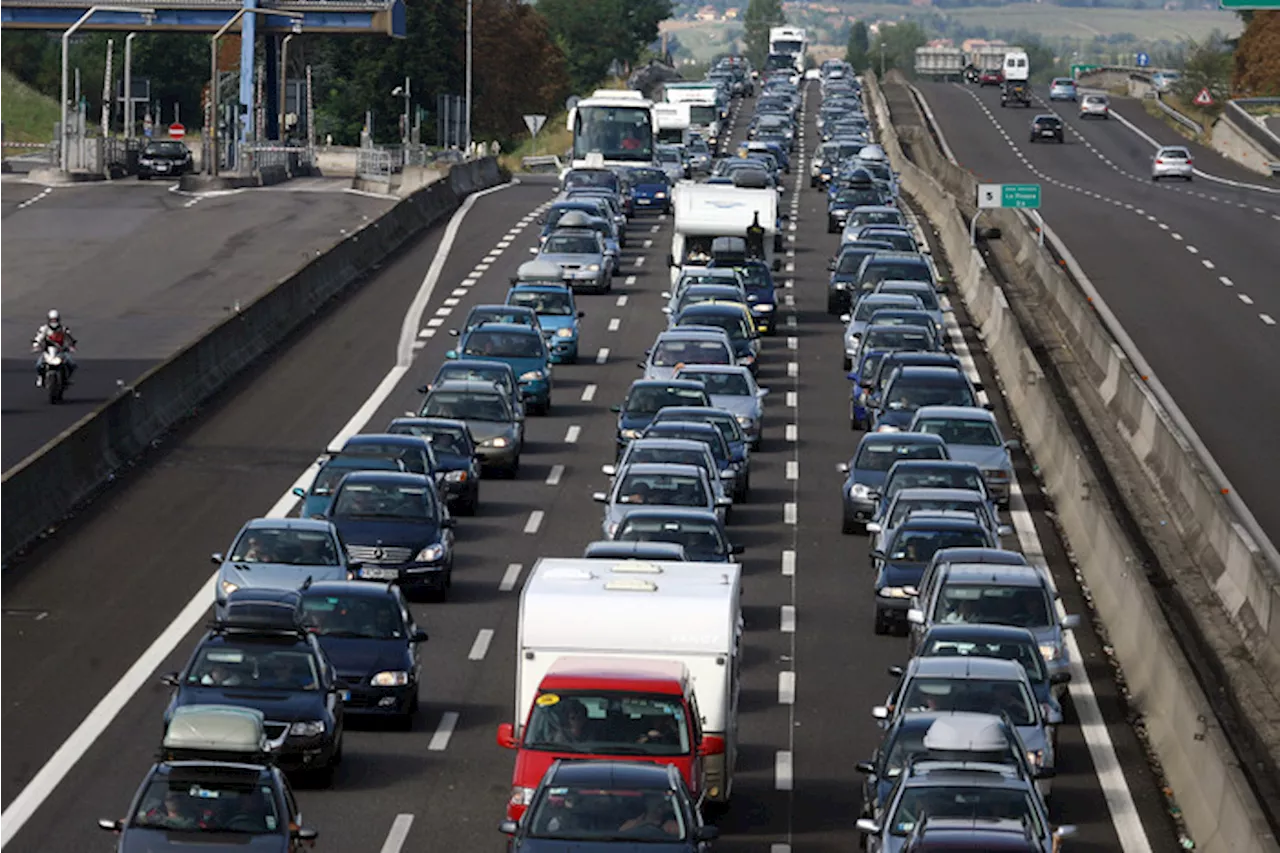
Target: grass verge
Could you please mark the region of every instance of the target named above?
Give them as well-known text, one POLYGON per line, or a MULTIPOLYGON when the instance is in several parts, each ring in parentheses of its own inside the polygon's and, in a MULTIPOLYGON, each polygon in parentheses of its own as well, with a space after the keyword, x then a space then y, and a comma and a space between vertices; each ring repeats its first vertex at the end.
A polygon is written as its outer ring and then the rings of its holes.
POLYGON ((4 141, 9 142, 48 142, 52 140, 54 127, 58 119, 57 101, 39 93, 6 70, 0 74, 0 117, 4 125, 4 141))

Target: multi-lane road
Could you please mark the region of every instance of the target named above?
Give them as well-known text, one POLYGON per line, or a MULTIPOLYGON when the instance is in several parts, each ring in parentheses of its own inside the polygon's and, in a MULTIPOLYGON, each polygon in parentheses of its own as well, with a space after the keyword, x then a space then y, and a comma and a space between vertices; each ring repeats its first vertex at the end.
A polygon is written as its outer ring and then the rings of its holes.
MULTIPOLYGON (((453 340, 445 333, 473 304, 502 301, 509 279, 536 241, 537 214, 553 198, 553 185, 535 178, 487 192, 457 216, 456 240, 438 228, 386 266, 373 280, 228 392, 142 467, 3 577, 4 722, 0 766, 7 847, 14 852, 108 848, 94 819, 122 815, 156 748, 167 693, 154 674, 179 668, 198 636, 212 591, 207 553, 223 549, 247 516, 291 510, 290 488, 334 437, 378 428, 419 401, 413 388, 431 375, 453 340), (402 345, 414 356, 407 370, 394 367, 402 345), (29 817, 12 839, 11 819, 29 817)), ((858 438, 847 426, 848 383, 841 369, 841 325, 825 313, 826 262, 838 238, 825 233, 825 196, 806 187, 817 87, 810 86, 803 151, 783 202, 795 227, 779 282, 782 326, 767 342, 759 381, 770 388, 762 452, 755 456, 752 499, 735 511, 730 536, 743 544, 745 634, 739 775, 718 848, 725 851, 853 850, 860 781, 853 764, 870 757, 880 734, 869 713, 892 686, 885 667, 906 662, 905 640, 872 634, 872 579, 865 537, 841 535, 838 462, 848 458, 858 438)), ((599 533, 599 510, 589 495, 607 484, 599 466, 613 459, 614 417, 608 409, 640 373, 636 363, 664 323, 660 293, 668 282, 669 218, 640 218, 614 294, 583 298, 582 364, 557 368, 553 412, 528 422, 528 444, 518 480, 485 482, 478 516, 460 520, 454 591, 449 603, 414 608, 432 640, 425 646, 422 711, 412 732, 348 729, 344 760, 332 789, 299 792, 306 822, 321 830, 319 849, 361 853, 502 848, 497 826, 509 788, 513 754, 495 745, 495 727, 512 716, 517 600, 523 579, 538 556, 574 556, 599 533)), ((1091 630, 1076 633, 1083 663, 1063 729, 1052 806, 1055 819, 1081 826, 1069 850, 1100 851, 1175 849, 1160 795, 1116 696, 1109 665, 1091 630)), ((1013 508, 1020 544, 1041 552, 1057 576, 1068 612, 1084 612, 1080 594, 1021 459, 1022 489, 1013 508)), ((991 389, 997 386, 960 311, 953 337, 991 389)))
POLYGON ((335 180, 305 179, 270 188, 195 195, 180 193, 170 183, 126 181, 44 187, 6 178, 0 190, 4 259, 2 432, 0 464, 6 470, 98 406, 151 367, 180 350, 221 319, 261 295, 315 254, 388 209, 395 200, 354 193, 335 180), (58 308, 81 342, 76 357, 81 368, 62 405, 54 407, 34 384, 34 358, 28 344, 50 308, 58 308))
POLYGON ((1272 540, 1280 542, 1280 501, 1276 500, 1271 474, 1280 464, 1275 425, 1280 419, 1280 375, 1272 368, 1280 349, 1280 276, 1280 187, 1192 143, 1197 169, 1232 183, 1199 177, 1190 183, 1150 180, 1153 144, 1187 144, 1183 138, 1128 99, 1113 99, 1116 115, 1111 120, 1080 119, 1075 104, 1058 101, 1052 105, 1068 126, 1065 144, 1028 142, 1030 117, 1046 110, 1047 91, 1039 91, 1032 109, 1000 108, 998 90, 937 83, 919 86, 957 161, 985 182, 1040 182, 1043 189, 1042 215, 1065 242, 1272 540))

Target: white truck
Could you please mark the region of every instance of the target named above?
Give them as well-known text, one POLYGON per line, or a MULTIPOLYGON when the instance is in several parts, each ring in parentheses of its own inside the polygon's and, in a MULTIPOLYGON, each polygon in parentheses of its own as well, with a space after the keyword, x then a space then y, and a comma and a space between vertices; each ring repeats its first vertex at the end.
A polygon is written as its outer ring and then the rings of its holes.
POLYGON ((770 28, 769 41, 769 55, 782 55, 791 56, 792 66, 798 74, 804 74, 807 49, 807 34, 804 28, 785 26, 770 28))
POLYGON ((704 265, 711 259, 713 245, 718 238, 729 237, 744 238, 755 222, 763 229, 763 259, 775 271, 780 269, 780 259, 776 258, 778 229, 778 192, 771 187, 749 188, 735 185, 685 182, 676 185, 673 192, 674 228, 671 253, 668 258, 673 285, 678 278, 680 267, 687 265, 704 265))
POLYGON ((702 82, 673 82, 664 85, 664 99, 667 104, 678 104, 688 111, 688 130, 698 133, 715 150, 720 140, 722 127, 722 105, 720 101, 720 89, 714 81, 702 82))
POLYGON ((657 125, 657 141, 659 145, 670 144, 685 144, 688 132, 690 128, 690 103, 655 103, 654 108, 657 125))
POLYGON ((918 76, 945 81, 958 80, 962 77, 966 58, 964 52, 958 48, 948 47, 919 47, 915 53, 915 71, 918 76))
MULTIPOLYGON (((621 696, 629 684, 669 682, 671 723, 692 724, 691 731, 682 736, 680 754, 670 751, 670 762, 693 774, 692 787, 706 799, 725 803, 731 793, 736 755, 743 621, 741 613, 741 565, 729 563, 614 561, 573 558, 539 558, 521 593, 518 627, 517 676, 514 717, 519 728, 535 709, 552 708, 576 697, 596 726, 592 741, 609 741, 605 732, 620 733, 649 705, 639 697, 621 696), (679 699, 680 683, 692 684, 687 706, 679 699), (543 689, 544 684, 554 686, 554 694, 543 689), (676 713, 676 706, 688 707, 685 713, 676 713), (686 712, 700 719, 686 721, 686 712)), ((512 741, 531 747, 518 728, 510 733, 512 741)), ((627 759, 636 760, 635 738, 629 738, 631 753, 627 759)), ((537 783, 538 772, 516 786, 537 783)), ((591 751, 608 755, 607 745, 591 751)))

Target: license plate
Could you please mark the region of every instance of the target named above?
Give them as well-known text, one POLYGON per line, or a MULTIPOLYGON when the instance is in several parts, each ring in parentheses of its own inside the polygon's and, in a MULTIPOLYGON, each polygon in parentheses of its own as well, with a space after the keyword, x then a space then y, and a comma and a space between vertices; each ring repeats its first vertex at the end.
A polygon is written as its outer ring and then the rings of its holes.
POLYGON ((342 702, 349 702, 352 696, 351 691, 347 690, 342 692, 342 702))
POLYGON ((1056 132, 1049 130, 1043 130, 1042 133, 1043 136, 1054 136, 1056 132))
POLYGON ((366 568, 361 570, 361 577, 371 579, 394 579, 398 577, 399 571, 392 569, 366 568))

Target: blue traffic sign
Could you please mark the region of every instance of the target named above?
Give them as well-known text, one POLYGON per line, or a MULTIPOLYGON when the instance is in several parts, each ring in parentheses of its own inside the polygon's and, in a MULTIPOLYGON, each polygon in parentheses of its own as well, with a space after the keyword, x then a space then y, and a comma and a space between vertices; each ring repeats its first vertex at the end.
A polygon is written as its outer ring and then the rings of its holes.
POLYGON ((1150 65, 1150 55, 1144 52, 1141 52, 1136 55, 1136 64, 1140 67, 1146 67, 1150 65))

